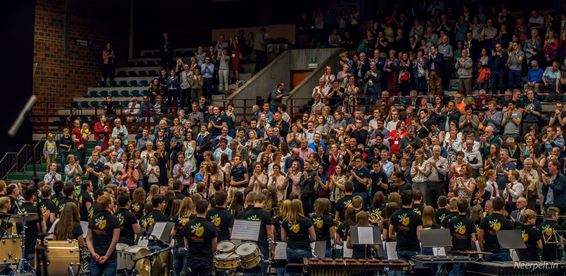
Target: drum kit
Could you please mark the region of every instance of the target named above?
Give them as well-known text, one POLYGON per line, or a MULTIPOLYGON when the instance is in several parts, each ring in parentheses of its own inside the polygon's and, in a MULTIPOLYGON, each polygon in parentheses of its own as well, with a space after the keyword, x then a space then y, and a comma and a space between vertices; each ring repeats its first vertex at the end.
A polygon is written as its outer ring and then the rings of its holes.
POLYGON ((262 262, 262 258, 258 245, 252 242, 244 242, 237 246, 233 242, 226 240, 218 243, 217 247, 217 251, 214 257, 214 266, 217 270, 227 272, 235 272, 240 268, 246 270, 252 269, 258 266, 262 262))

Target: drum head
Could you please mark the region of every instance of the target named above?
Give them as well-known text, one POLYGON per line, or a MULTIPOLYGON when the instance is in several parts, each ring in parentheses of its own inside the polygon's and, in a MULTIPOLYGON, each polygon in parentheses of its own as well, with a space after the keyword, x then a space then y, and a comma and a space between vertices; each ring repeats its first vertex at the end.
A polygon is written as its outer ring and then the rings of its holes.
POLYGON ((217 246, 217 251, 225 253, 229 252, 233 252, 235 248, 235 244, 229 241, 221 241, 217 246))
POLYGON ((116 251, 123 251, 130 246, 127 245, 127 244, 122 243, 118 243, 117 245, 116 243, 116 251))
POLYGON ((241 256, 246 256, 251 254, 257 250, 258 248, 256 244, 255 243, 247 242, 242 244, 236 248, 236 254, 240 255, 241 256))
POLYGON ((214 259, 222 261, 228 261, 237 259, 240 257, 236 254, 230 253, 219 253, 221 254, 216 254, 214 257, 214 259))

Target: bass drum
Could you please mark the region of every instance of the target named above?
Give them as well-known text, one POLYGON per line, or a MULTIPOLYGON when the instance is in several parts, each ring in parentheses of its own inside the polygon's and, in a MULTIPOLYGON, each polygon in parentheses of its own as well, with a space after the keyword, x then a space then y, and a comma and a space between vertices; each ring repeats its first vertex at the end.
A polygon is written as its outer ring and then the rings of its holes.
MULTIPOLYGON (((47 266, 47 270, 49 275, 70 275, 69 269, 72 269, 74 275, 78 272, 81 266, 81 254, 78 241, 77 240, 59 241, 52 241, 45 241, 46 248, 47 266)), ((37 268, 38 263, 36 259, 35 263, 37 268)))

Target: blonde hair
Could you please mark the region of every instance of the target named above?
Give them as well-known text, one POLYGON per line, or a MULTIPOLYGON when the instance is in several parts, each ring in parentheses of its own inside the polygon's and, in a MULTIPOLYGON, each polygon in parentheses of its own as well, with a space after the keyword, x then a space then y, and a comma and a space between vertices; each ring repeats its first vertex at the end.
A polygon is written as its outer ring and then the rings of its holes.
POLYGON ((434 209, 432 206, 428 205, 424 207, 422 214, 422 220, 423 228, 431 228, 435 220, 435 214, 434 209))
POLYGON ((193 214, 195 213, 195 207, 191 198, 192 197, 185 197, 182 201, 179 209, 177 214, 178 216, 189 217, 193 214))
POLYGON ((528 223, 528 221, 534 218, 536 218, 536 212, 530 209, 526 209, 521 212, 521 221, 523 224, 528 223))

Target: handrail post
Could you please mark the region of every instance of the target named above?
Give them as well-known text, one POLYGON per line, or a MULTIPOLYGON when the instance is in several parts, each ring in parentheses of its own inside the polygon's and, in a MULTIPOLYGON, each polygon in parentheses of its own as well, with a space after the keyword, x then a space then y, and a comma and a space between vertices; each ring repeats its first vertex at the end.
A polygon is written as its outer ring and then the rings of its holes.
POLYGON ((243 108, 243 112, 242 116, 243 114, 243 118, 244 120, 246 119, 247 105, 247 99, 244 99, 243 108))

